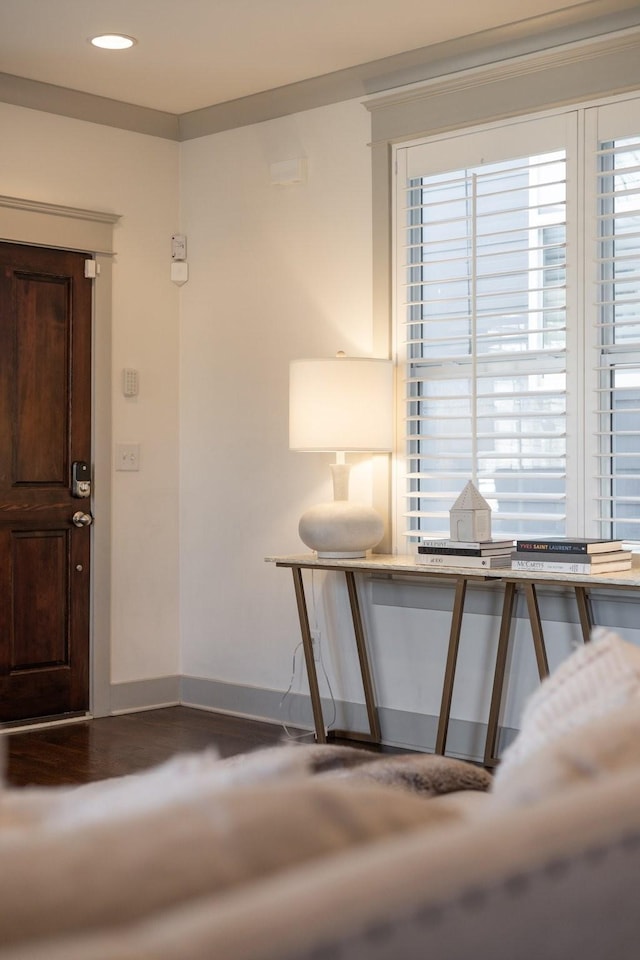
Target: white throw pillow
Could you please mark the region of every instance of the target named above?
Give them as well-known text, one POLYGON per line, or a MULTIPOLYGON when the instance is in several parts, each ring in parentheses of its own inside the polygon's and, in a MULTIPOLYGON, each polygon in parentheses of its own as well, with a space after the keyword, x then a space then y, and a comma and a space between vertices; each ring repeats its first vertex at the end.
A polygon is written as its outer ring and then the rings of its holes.
POLYGON ((513 744, 506 750, 494 777, 494 786, 498 788, 502 779, 510 776, 536 753, 547 748, 568 732, 584 726, 596 719, 610 715, 626 705, 640 699, 640 647, 623 640, 615 633, 598 626, 592 632, 591 642, 579 648, 558 667, 540 686, 528 700, 523 711, 521 729, 513 744))

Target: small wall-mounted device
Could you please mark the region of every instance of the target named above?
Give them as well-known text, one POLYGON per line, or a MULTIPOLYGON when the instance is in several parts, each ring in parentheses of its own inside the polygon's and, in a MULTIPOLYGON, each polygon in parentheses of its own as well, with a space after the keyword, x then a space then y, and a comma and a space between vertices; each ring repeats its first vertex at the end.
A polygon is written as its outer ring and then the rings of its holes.
POLYGON ((139 374, 137 369, 131 368, 125 368, 122 372, 122 392, 125 397, 134 397, 138 396, 139 390, 139 374))
POLYGON ((172 282, 178 286, 182 285, 188 281, 188 263, 184 261, 173 261, 171 264, 170 273, 172 282))
POLYGON ((76 498, 88 498, 91 494, 91 477, 89 464, 84 461, 75 461, 72 463, 71 484, 71 495, 76 498))
POLYGON ((171 236, 171 256, 173 261, 184 261, 187 259, 186 250, 186 236, 181 234, 176 234, 171 236))
POLYGON ((306 182, 307 178, 307 157, 300 157, 270 163, 270 175, 271 183, 275 185, 283 186, 306 182))

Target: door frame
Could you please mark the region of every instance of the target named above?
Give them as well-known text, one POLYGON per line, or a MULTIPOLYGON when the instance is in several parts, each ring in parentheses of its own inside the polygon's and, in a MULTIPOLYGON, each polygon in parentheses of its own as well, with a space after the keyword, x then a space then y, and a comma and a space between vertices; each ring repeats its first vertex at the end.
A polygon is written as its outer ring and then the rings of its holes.
POLYGON ((90 711, 93 716, 108 716, 111 711, 111 583, 112 425, 112 285, 113 231, 121 216, 115 214, 39 202, 16 197, 0 196, 0 240, 89 253, 95 257, 100 276, 93 282, 92 305, 92 457, 95 478, 93 503, 96 521, 92 528, 92 550, 90 596, 90 711))

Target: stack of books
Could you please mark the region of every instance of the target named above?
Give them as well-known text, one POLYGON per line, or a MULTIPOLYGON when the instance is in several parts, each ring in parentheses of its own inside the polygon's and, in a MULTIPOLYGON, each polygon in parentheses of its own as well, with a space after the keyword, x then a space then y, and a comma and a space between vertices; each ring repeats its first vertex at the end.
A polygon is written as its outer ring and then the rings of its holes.
POLYGON ((516 540, 515 550, 512 554, 512 568, 516 570, 563 573, 586 574, 596 574, 626 570, 632 567, 632 552, 623 550, 622 540, 605 540, 585 538, 563 539, 516 540))
POLYGON ((417 556, 418 563, 430 566, 480 568, 490 569, 510 566, 514 540, 492 540, 469 542, 445 539, 424 540, 418 547, 417 556))

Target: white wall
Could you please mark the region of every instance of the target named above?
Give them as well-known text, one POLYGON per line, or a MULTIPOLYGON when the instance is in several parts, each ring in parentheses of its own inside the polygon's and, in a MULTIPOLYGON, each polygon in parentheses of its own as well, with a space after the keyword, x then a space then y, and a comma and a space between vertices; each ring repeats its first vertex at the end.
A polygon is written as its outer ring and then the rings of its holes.
POLYGON ((178 363, 178 289, 169 281, 170 235, 177 229, 179 147, 174 143, 0 103, 1 156, 0 167, 2 194, 40 201, 122 214, 114 236, 115 259, 113 275, 113 439, 140 441, 142 452, 140 473, 113 473, 112 548, 112 682, 119 682, 176 674, 178 665, 178 363), (120 391, 120 371, 124 365, 140 368, 140 398, 125 400, 120 391))
POLYGON ((297 519, 306 506, 330 497, 329 456, 296 454, 288 451, 288 363, 295 357, 334 355, 339 348, 353 355, 371 355, 371 195, 368 114, 359 103, 349 102, 188 142, 182 145, 181 178, 182 228, 188 237, 190 281, 182 290, 181 351, 181 567, 182 673, 280 690, 286 687, 298 632, 290 574, 263 563, 266 555, 304 550, 297 536, 297 519), (308 182, 284 186, 271 185, 269 163, 300 156, 308 158, 308 182))
MULTIPOLYGON (((280 691, 288 688, 299 632, 291 574, 264 562, 264 556, 306 551, 297 536, 298 516, 311 504, 331 497, 327 456, 290 453, 288 449, 288 363, 296 357, 333 355, 338 348, 361 356, 372 353, 371 254, 371 172, 369 115, 360 103, 353 101, 188 142, 181 149, 181 227, 188 236, 190 279, 181 294, 181 672, 187 676, 280 691), (269 163, 294 156, 307 157, 308 182, 281 187, 270 183, 269 163)), ((371 589, 366 589, 364 605, 380 704, 394 709, 438 715, 451 612, 371 605, 371 589)), ((347 598, 341 576, 315 574, 307 589, 311 618, 321 627, 324 661, 333 694, 340 700, 363 702, 347 598)), ((497 625, 492 616, 466 618, 453 716, 487 720, 497 625)), ((370 475, 363 461, 355 467, 354 491, 361 500, 370 497, 370 475)), ((293 690, 307 691, 300 655, 293 690)))

